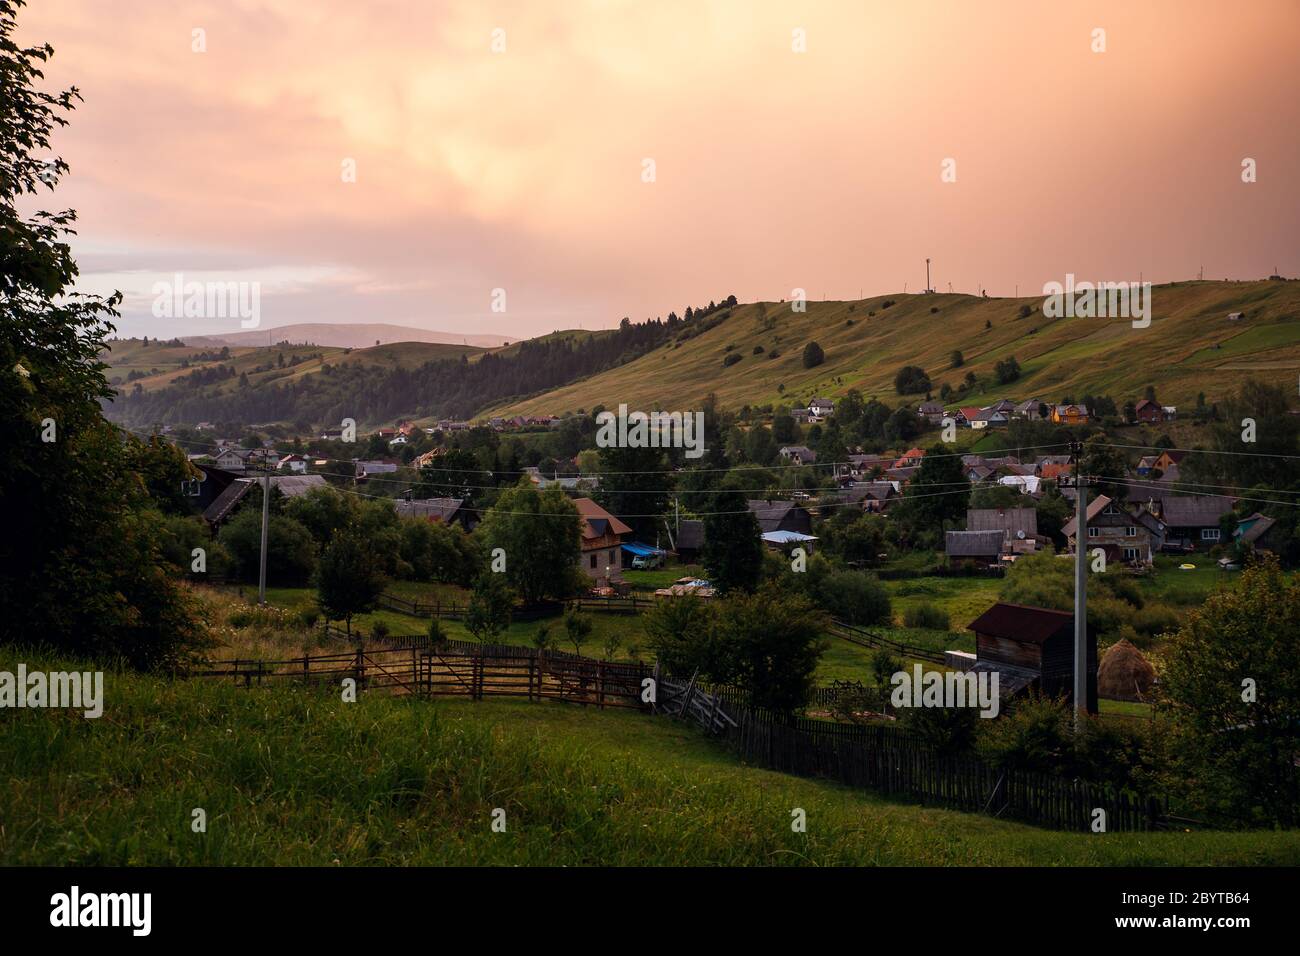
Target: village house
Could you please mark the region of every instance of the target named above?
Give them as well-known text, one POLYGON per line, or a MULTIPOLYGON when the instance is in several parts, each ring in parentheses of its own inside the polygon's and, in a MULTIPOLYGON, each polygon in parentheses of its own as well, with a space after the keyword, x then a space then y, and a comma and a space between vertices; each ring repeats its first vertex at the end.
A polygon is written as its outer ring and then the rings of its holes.
MULTIPOLYGON (((1074 616, 1070 613, 1037 607, 999 602, 990 608, 968 626, 976 638, 976 662, 969 672, 996 672, 999 676, 999 691, 1002 698, 1010 699, 1020 694, 1037 691, 1048 697, 1062 696, 1073 705, 1074 663, 1074 616)), ((1086 709, 1090 713, 1097 713, 1097 672, 1098 660, 1095 630, 1090 625, 1087 629, 1086 709)))
POLYGON ((622 565, 621 548, 625 536, 632 535, 632 529, 588 497, 572 500, 582 518, 580 566, 596 587, 610 586, 621 579, 620 570, 622 565))
POLYGON ((898 469, 919 466, 925 456, 926 451, 918 447, 913 447, 901 455, 894 463, 893 468, 898 469))
POLYGON ((1010 414, 1013 419, 1036 421, 1047 420, 1050 416, 1050 406, 1038 398, 1033 398, 1016 405, 1010 414))
POLYGON ((977 425, 976 422, 982 411, 981 407, 973 406, 968 406, 959 408, 959 413, 961 417, 959 424, 964 424, 974 429, 981 429, 986 428, 988 423, 986 420, 977 425))
POLYGON ((930 424, 935 426, 940 425, 945 415, 944 407, 939 403, 931 401, 927 401, 919 405, 916 413, 930 424))
POLYGON ((1166 450, 1156 457, 1151 470, 1158 471, 1162 474, 1168 473, 1171 468, 1175 469, 1179 466, 1186 456, 1186 452, 1175 450, 1166 450))
POLYGON ((1034 552, 1048 540, 1039 536, 1037 526, 1037 511, 1034 507, 1012 508, 968 509, 966 527, 968 532, 998 531, 1002 536, 1002 554, 1009 556, 1016 556, 1034 552))
POLYGON ((1076 425, 1088 424, 1089 418, 1089 412, 1086 406, 1075 404, 1059 404, 1053 406, 1051 410, 1051 422, 1055 424, 1076 425))
POLYGON ((797 502, 784 500, 748 500, 748 507, 758 521, 760 534, 783 531, 792 532, 803 535, 811 535, 812 523, 810 513, 797 502))
POLYGON ((822 397, 816 397, 811 399, 808 405, 809 421, 820 421, 832 416, 834 412, 834 403, 831 399, 822 397))
POLYGON ((1003 533, 998 530, 989 530, 977 531, 945 531, 945 555, 950 563, 969 561, 986 566, 995 566, 1000 565, 1004 539, 1003 533))
POLYGON ((1147 424, 1161 424, 1165 421, 1163 407, 1150 399, 1144 398, 1135 403, 1135 418, 1138 423, 1147 424))
POLYGON ((451 497, 424 499, 395 499, 395 508, 399 517, 412 518, 420 518, 433 522, 448 525, 458 525, 466 532, 474 530, 478 523, 478 514, 476 510, 469 507, 464 499, 451 497))
MULTIPOLYGON (((236 478, 225 489, 204 511, 203 517, 214 530, 234 513, 255 486, 261 486, 263 478, 236 478)), ((327 487, 325 479, 319 475, 270 475, 269 479, 273 497, 276 493, 291 498, 306 494, 315 489, 327 487)))
POLYGON ((1159 500, 1160 517, 1167 529, 1164 540, 1164 549, 1178 551, 1207 550, 1220 543, 1222 536, 1220 518, 1232 509, 1235 499, 1228 497, 1205 495, 1167 495, 1159 500))
MULTIPOLYGON (((1124 507, 1103 494, 1088 502, 1087 515, 1087 540, 1084 550, 1102 549, 1108 563, 1119 562, 1130 565, 1147 566, 1152 563, 1154 553, 1160 549, 1167 533, 1166 523, 1142 506, 1124 507)), ((1077 520, 1072 516, 1062 528, 1071 552, 1075 552, 1077 520)))
POLYGON ((852 454, 847 457, 851 476, 858 479, 870 477, 879 470, 881 472, 892 464, 892 459, 886 459, 882 456, 877 454, 852 454))
POLYGON ((1278 553, 1285 543, 1285 529, 1273 518, 1256 511, 1250 516, 1239 521, 1233 534, 1234 541, 1256 552, 1265 552, 1278 553))
POLYGON ((299 454, 291 454, 283 456, 279 461, 278 466, 280 470, 288 469, 291 472, 297 474, 303 474, 307 471, 309 460, 306 456, 299 454))
POLYGON ((1008 413, 1000 409, 991 406, 982 409, 969 419, 971 429, 984 429, 992 427, 1001 427, 1007 425, 1009 420, 1008 413))
POLYGON ((798 445, 796 446, 782 446, 779 450, 779 456, 785 461, 800 465, 806 465, 814 463, 816 459, 816 453, 806 446, 798 445))

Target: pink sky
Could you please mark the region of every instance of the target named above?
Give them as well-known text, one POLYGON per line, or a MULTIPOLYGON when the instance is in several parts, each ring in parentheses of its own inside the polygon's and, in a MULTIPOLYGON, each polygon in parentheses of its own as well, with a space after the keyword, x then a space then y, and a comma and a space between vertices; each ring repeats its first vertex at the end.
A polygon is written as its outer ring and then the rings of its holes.
POLYGON ((150 288, 159 277, 261 282, 263 328, 312 321, 375 321, 512 337, 663 315, 733 293, 743 301, 789 298, 797 286, 816 300, 922 289, 929 255, 936 289, 1030 295, 1069 272, 1091 280, 1210 278, 1300 274, 1300 106, 1295 69, 1300 12, 1297 2, 823 2, 335 2, 331 0, 39 0, 19 15, 23 41, 54 44, 49 85, 79 85, 86 100, 54 144, 73 169, 56 196, 79 211, 82 290, 127 292, 123 334, 177 335, 238 330, 238 320, 153 318, 150 288), (1241 162, 1257 161, 1258 182, 1242 183, 1241 162), (506 289, 507 312, 490 311, 494 288, 506 289), (356 159, 357 182, 342 182, 343 159, 356 159), (956 160, 957 182, 940 181, 944 159, 956 160), (193 29, 206 31, 206 53, 191 52, 193 29), (1106 52, 1092 53, 1093 28, 1105 29, 1106 52), (805 30, 807 52, 792 51, 793 30, 805 30), (642 182, 644 159, 655 160, 655 182, 642 182), (492 51, 493 30, 504 30, 505 52, 492 51))

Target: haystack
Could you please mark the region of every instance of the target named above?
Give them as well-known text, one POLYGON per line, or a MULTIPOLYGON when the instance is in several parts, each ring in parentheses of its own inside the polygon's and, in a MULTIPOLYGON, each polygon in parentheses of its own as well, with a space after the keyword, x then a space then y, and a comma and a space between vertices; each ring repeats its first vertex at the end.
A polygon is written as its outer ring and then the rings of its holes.
POLYGON ((1101 659, 1098 670, 1098 696, 1107 699, 1127 701, 1147 701, 1156 677, 1155 670, 1136 646, 1126 639, 1121 639, 1107 650, 1101 659))

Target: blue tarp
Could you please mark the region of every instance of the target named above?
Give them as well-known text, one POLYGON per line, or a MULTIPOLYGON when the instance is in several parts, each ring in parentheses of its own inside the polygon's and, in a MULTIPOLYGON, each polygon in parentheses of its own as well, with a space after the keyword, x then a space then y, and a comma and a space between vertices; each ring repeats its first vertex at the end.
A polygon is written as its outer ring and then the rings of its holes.
POLYGON ((622 543, 622 549, 636 556, 665 555, 667 552, 663 550, 637 542, 622 543))

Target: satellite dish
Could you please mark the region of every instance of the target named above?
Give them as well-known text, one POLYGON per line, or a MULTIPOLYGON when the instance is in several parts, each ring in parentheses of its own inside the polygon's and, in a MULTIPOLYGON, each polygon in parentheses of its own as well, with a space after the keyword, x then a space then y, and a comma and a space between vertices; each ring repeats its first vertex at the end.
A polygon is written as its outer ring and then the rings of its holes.
POLYGON ((1024 530, 1018 530, 1016 534, 1018 539, 1022 539, 1023 540, 1026 536, 1024 530))

